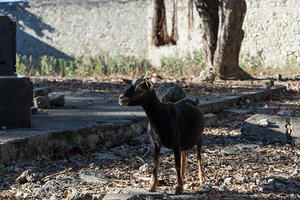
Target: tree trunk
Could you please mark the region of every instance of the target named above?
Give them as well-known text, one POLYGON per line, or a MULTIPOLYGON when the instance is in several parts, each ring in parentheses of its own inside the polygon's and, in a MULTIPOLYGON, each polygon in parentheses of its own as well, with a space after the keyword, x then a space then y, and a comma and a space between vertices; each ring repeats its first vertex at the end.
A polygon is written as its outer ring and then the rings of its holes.
POLYGON ((171 40, 168 34, 166 22, 166 14, 164 0, 155 0, 154 3, 154 11, 152 23, 152 44, 156 46, 162 46, 170 43, 172 41, 171 40))
POLYGON ((177 22, 178 24, 177 10, 178 4, 178 0, 173 0, 173 10, 172 25, 171 41, 171 42, 173 45, 177 45, 176 44, 179 37, 178 32, 177 22))
POLYGON ((239 67, 239 62, 238 62, 241 44, 244 37, 244 33, 242 27, 243 22, 246 11, 246 4, 245 0, 197 0, 195 3, 200 19, 200 26, 203 36, 203 46, 206 54, 207 62, 207 67, 205 71, 201 73, 200 78, 203 80, 212 81, 216 78, 225 79, 239 79, 241 80, 252 79, 252 76, 251 76, 239 67))

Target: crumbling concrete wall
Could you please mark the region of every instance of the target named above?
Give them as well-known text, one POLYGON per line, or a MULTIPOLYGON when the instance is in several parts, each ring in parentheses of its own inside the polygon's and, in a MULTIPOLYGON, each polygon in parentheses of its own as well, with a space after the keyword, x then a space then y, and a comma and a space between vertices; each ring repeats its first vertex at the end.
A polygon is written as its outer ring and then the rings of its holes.
MULTIPOLYGON (((199 28, 199 17, 195 9, 193 15, 194 19, 192 28, 188 30, 188 12, 187 5, 188 1, 178 1, 178 15, 179 39, 177 45, 170 45, 158 48, 151 45, 151 28, 153 9, 153 0, 147 0, 74 0, 32 0, 27 3, 0 3, 0 14, 11 16, 18 24, 17 37, 17 53, 21 54, 32 55, 37 58, 43 55, 70 58, 76 56, 96 56, 102 53, 107 53, 111 55, 121 54, 138 56, 149 58, 154 64, 159 65, 162 56, 183 56, 190 52, 201 49, 201 34, 199 28)), ((300 1, 296 0, 275 1, 269 0, 264 1, 254 0, 246 0, 248 7, 244 25, 245 37, 242 47, 242 54, 248 57, 257 57, 263 59, 264 64, 268 66, 284 65, 288 59, 294 59, 299 65, 300 61, 300 11, 300 1)), ((168 18, 167 27, 170 35, 171 33, 172 0, 166 0, 167 18, 168 18)))

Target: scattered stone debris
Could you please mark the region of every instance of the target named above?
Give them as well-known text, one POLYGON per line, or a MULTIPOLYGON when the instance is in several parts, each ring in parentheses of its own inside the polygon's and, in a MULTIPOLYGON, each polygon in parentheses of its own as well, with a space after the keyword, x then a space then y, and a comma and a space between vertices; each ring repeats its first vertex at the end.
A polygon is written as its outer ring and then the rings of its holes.
POLYGON ((263 127, 267 127, 269 123, 268 120, 269 119, 262 119, 256 123, 258 124, 256 125, 263 127))
POLYGON ((208 126, 215 126, 217 123, 218 116, 217 115, 212 113, 209 113, 204 115, 205 125, 208 126))
POLYGON ((277 115, 282 116, 291 116, 292 115, 292 111, 290 110, 282 110, 278 112, 277 111, 277 115))
POLYGON ((164 82, 166 83, 161 83, 159 87, 156 91, 156 93, 159 99, 163 102, 175 102, 179 100, 184 98, 186 96, 185 93, 182 88, 178 85, 172 82, 168 83, 164 82))
POLYGON ((95 159, 100 160, 115 160, 119 158, 119 156, 118 158, 115 154, 111 153, 96 153, 95 155, 95 159))
POLYGON ((238 153, 239 151, 238 147, 236 146, 230 146, 225 148, 224 147, 223 151, 225 155, 233 155, 238 153))
POLYGON ((105 176, 106 175, 102 174, 99 170, 95 170, 87 169, 85 170, 81 170, 79 174, 80 179, 85 182, 91 184, 97 184, 101 185, 106 184, 109 182, 105 176))
POLYGON ((147 163, 143 164, 143 165, 139 167, 139 172, 143 173, 144 172, 150 172, 150 167, 148 163, 147 163))
POLYGON ((44 87, 42 88, 34 88, 33 91, 33 97, 48 96, 48 94, 52 92, 52 89, 48 87, 44 87))
POLYGON ((243 175, 238 173, 239 174, 234 175, 234 179, 239 183, 244 183, 246 179, 247 178, 243 175))
MULTIPOLYGON (((178 196, 174 196, 174 186, 177 180, 174 165, 174 157, 172 152, 161 154, 161 162, 159 170, 159 182, 156 193, 148 193, 151 180, 151 174, 153 163, 153 153, 146 154, 150 145, 141 142, 136 145, 123 145, 103 152, 87 153, 86 156, 76 155, 66 159, 50 161, 38 160, 14 165, 0 169, 0 188, 0 199, 12 199, 16 197, 22 199, 30 198, 37 199, 105 199, 118 198, 129 199, 183 199, 208 199, 224 199, 229 196, 238 199, 260 198, 267 199, 276 197, 281 198, 292 198, 296 199, 300 197, 300 193, 298 189, 300 182, 299 176, 300 172, 298 165, 300 161, 300 149, 298 145, 293 150, 283 145, 263 145, 259 142, 249 143, 242 143, 242 139, 236 138, 232 140, 230 135, 225 135, 228 131, 217 128, 205 130, 203 137, 204 142, 202 156, 204 168, 204 173, 207 179, 206 184, 200 184, 197 173, 196 149, 187 150, 187 172, 185 180, 185 194, 178 196), (22 183, 15 183, 16 177, 26 177, 20 179, 22 183), (144 164, 137 157, 142 158, 145 162, 144 164)), ((219 118, 223 121, 227 114, 219 118)))
POLYGON ((50 105, 54 107, 63 107, 65 103, 65 95, 55 95, 53 96, 54 95, 50 96, 50 105))
POLYGON ((35 176, 36 176, 34 172, 30 169, 27 169, 29 170, 25 170, 16 180, 16 183, 21 184, 28 183, 26 182, 31 182, 35 180, 35 176))
POLYGON ((224 183, 225 185, 232 184, 234 178, 230 176, 231 177, 227 177, 224 179, 224 183))
MULTIPOLYGON (((33 91, 33 104, 35 108, 42 109, 51 109, 57 107, 63 107, 65 103, 65 95, 61 94, 51 93, 52 91, 52 89, 48 87, 43 87, 45 88, 35 88, 33 91)), ((34 114, 37 112, 32 111, 32 114, 34 114)))
POLYGON ((74 189, 73 191, 72 189, 72 193, 65 199, 68 200, 92 200, 93 198, 92 194, 86 191, 78 191, 74 189))
POLYGON ((274 110, 267 108, 258 108, 254 107, 253 111, 257 114, 267 114, 272 115, 276 112, 274 110))
POLYGON ((37 96, 39 97, 35 97, 34 100, 34 105, 36 108, 43 109, 51 109, 52 107, 50 103, 51 101, 49 97, 47 96, 37 96))
POLYGON ((246 114, 250 112, 250 110, 246 109, 230 109, 226 110, 227 112, 237 114, 246 114))

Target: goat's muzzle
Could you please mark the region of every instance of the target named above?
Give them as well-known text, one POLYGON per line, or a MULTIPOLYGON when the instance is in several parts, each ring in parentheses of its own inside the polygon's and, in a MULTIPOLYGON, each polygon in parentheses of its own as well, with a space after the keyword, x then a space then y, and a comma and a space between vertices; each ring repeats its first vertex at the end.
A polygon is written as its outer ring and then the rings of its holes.
POLYGON ((119 104, 122 106, 127 106, 129 103, 129 98, 124 96, 122 93, 119 97, 119 104))

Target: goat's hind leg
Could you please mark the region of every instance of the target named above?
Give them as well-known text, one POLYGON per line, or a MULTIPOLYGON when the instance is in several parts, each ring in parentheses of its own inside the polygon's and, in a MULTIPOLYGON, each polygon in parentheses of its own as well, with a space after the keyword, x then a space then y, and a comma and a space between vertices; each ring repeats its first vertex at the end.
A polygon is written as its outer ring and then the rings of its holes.
POLYGON ((197 154, 198 170, 198 174, 200 181, 200 183, 205 183, 205 177, 204 177, 201 165, 201 144, 199 145, 197 145, 197 154))
POLYGON ((185 151, 181 151, 181 175, 182 179, 185 179, 186 171, 186 155, 185 151))
POLYGON ((155 144, 154 162, 155 162, 153 171, 150 191, 152 192, 156 191, 156 187, 158 180, 158 171, 159 163, 160 153, 160 149, 159 145, 155 144))
POLYGON ((181 173, 182 173, 181 168, 181 152, 180 148, 175 148, 174 151, 175 158, 175 162, 177 174, 178 180, 177 178, 177 183, 175 191, 175 194, 181 194, 183 190, 183 183, 181 173))

